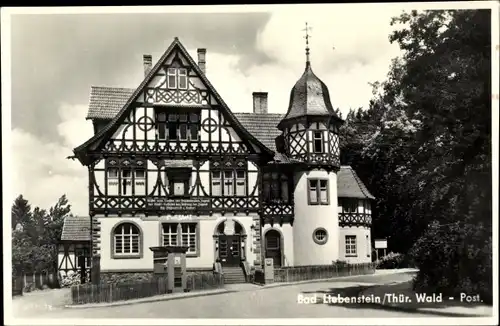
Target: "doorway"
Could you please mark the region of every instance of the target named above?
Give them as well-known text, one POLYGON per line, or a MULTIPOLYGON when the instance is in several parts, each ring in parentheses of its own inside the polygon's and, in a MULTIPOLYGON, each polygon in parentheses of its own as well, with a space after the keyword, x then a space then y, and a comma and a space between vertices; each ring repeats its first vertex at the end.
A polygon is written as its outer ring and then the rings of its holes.
POLYGON ((222 266, 239 266, 241 261, 241 237, 238 235, 219 235, 219 257, 222 266))
POLYGON ((273 263, 275 267, 281 267, 282 263, 281 240, 281 235, 279 231, 273 229, 266 232, 265 237, 265 258, 273 258, 273 263))

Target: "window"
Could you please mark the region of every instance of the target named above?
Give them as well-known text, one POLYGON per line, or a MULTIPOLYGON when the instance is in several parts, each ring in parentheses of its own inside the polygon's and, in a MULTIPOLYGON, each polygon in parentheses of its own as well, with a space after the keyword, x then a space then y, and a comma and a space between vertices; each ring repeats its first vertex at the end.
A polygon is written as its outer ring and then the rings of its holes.
POLYGON ((221 182, 222 184, 221 177, 221 171, 213 171, 211 176, 212 178, 212 195, 215 196, 220 196, 222 195, 222 191, 221 182))
POLYGON ((185 224, 181 224, 181 245, 187 247, 188 247, 187 254, 195 254, 197 250, 196 241, 196 230, 197 224, 195 223, 183 223, 185 224))
POLYGON ((358 208, 358 200, 356 199, 343 199, 342 202, 342 208, 344 213, 356 213, 358 208))
POLYGON ((119 177, 118 176, 119 170, 116 168, 108 168, 108 178, 114 179, 119 177))
POLYGON ((167 71, 167 85, 169 89, 177 89, 175 88, 183 89, 187 89, 187 69, 183 68, 169 68, 167 71))
POLYGON ((157 135, 159 140, 167 140, 167 136, 169 140, 194 141, 199 140, 199 123, 200 125, 199 113, 168 113, 161 111, 157 111, 156 118, 157 135))
POLYGON ((142 254, 141 245, 141 236, 140 232, 139 227, 132 223, 122 223, 116 227, 113 231, 113 258, 128 257, 138 257, 142 254))
POLYGON ((199 246, 198 241, 199 236, 198 223, 162 223, 162 240, 163 246, 175 246, 180 245, 188 247, 187 254, 189 256, 199 256, 199 246))
POLYGON ((355 236, 347 235, 349 236, 345 236, 345 250, 346 256, 357 256, 356 240, 356 236, 355 236))
POLYGON ((314 242, 320 245, 322 245, 326 243, 328 239, 328 234, 325 228, 317 228, 313 233, 313 238, 314 242))
POLYGON ((232 170, 213 171, 211 172, 212 194, 214 196, 247 196, 247 190, 246 171, 242 170, 232 170))
POLYGON ((309 201, 309 205, 329 205, 329 199, 328 180, 322 179, 309 179, 308 185, 309 187, 308 191, 309 201))
POLYGON ((234 194, 234 174, 232 170, 230 171, 224 171, 223 175, 224 177, 224 187, 223 194, 226 196, 233 196, 234 194))
POLYGON ((271 173, 263 173, 262 190, 262 196, 265 201, 270 202, 280 202, 289 203, 289 194, 288 179, 286 175, 280 173, 275 172, 271 173))
POLYGON ((76 267, 79 271, 81 269, 82 265, 84 265, 86 269, 92 268, 91 267, 91 259, 89 253, 84 249, 75 249, 75 255, 76 267))
POLYGON ((145 177, 145 170, 143 169, 135 169, 135 178, 138 179, 144 179, 145 177))
POLYGON ((319 131, 315 131, 313 134, 313 149, 314 153, 323 153, 323 132, 319 131))
POLYGON ((241 170, 237 170, 236 173, 236 196, 246 196, 246 188, 247 190, 246 183, 246 175, 245 171, 241 170))
POLYGON ((178 235, 177 228, 178 223, 167 223, 162 225, 162 230, 163 246, 177 246, 177 233, 178 235))

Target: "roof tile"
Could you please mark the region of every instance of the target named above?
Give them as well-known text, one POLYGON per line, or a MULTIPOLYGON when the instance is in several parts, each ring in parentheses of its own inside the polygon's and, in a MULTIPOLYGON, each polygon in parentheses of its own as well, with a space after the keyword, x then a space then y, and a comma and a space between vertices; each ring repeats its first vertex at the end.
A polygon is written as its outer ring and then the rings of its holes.
POLYGON ((91 218, 89 217, 73 216, 69 216, 64 219, 63 229, 62 230, 61 240, 66 241, 91 241, 91 218))

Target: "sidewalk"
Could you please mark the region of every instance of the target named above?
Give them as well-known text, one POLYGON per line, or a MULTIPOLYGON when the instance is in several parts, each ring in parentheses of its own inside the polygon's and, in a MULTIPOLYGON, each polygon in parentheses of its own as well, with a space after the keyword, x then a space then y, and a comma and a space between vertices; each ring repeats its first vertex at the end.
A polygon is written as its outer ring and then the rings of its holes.
MULTIPOLYGON (((346 276, 323 279, 309 280, 285 283, 275 283, 260 285, 248 283, 238 284, 228 284, 222 289, 209 290, 192 292, 174 293, 144 298, 122 301, 98 303, 93 303, 77 305, 66 305, 65 308, 78 309, 118 306, 161 301, 165 301, 181 299, 204 296, 214 295, 226 293, 237 292, 261 290, 278 287, 282 287, 313 283, 318 283, 353 279, 354 281, 358 278, 366 278, 367 276, 383 274, 393 274, 406 273, 414 271, 413 269, 395 269, 391 270, 385 270, 377 271, 373 274, 363 275, 350 275, 346 276)), ((367 282, 363 282, 364 285, 367 282)))

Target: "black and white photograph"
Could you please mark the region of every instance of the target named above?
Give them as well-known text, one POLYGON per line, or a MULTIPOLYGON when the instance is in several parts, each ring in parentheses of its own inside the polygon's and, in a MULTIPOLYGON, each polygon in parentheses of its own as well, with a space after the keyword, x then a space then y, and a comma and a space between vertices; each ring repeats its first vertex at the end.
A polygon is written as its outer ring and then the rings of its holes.
POLYGON ((145 6, 125 7, 2 7, 2 116, 4 315, 6 325, 163 325, 167 324, 272 325, 312 324, 372 325, 498 325, 498 234, 499 3, 495 1, 454 2, 145 6))

